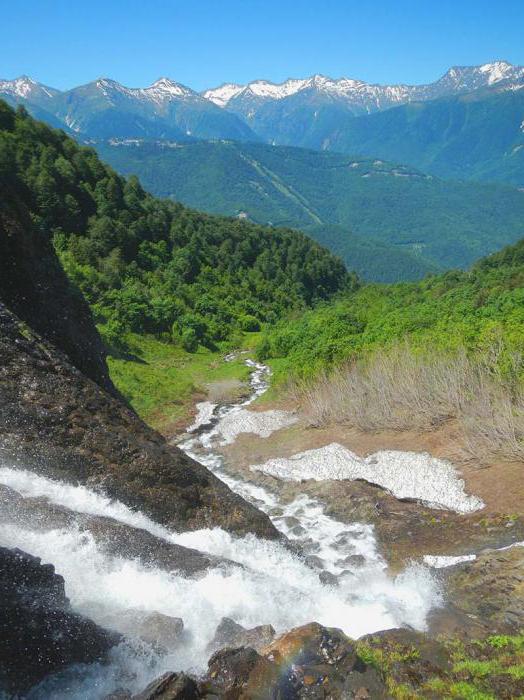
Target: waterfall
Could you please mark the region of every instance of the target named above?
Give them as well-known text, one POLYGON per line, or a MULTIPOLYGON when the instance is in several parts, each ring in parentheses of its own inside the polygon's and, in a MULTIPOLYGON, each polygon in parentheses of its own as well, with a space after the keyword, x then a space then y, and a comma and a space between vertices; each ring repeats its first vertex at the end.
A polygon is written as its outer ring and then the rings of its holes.
POLYGON ((0 469, 0 482, 28 499, 37 497, 79 513, 110 518, 129 527, 145 530, 163 541, 192 548, 239 563, 233 568, 213 567, 192 578, 104 550, 89 532, 74 525, 34 531, 15 519, 0 521, 0 544, 21 549, 55 565, 56 571, 64 577, 72 608, 104 626, 118 627, 118 618, 126 617, 126 610, 156 611, 185 621, 182 640, 164 653, 132 638, 112 651, 110 665, 70 669, 33 690, 31 698, 94 699, 123 686, 136 692, 165 670, 184 670, 198 674, 205 671, 210 642, 223 615, 247 627, 269 623, 279 632, 312 621, 342 629, 351 637, 405 624, 423 630, 429 609, 440 603, 440 590, 429 568, 413 564, 394 579, 387 574, 385 562, 379 554, 372 526, 361 523, 345 524, 326 515, 322 504, 303 494, 287 505, 279 501, 278 495, 246 480, 226 473, 222 456, 212 448, 220 432, 221 421, 230 421, 267 388, 268 368, 250 361, 252 394, 246 402, 202 410, 202 425, 192 425, 194 432, 179 446, 205 465, 233 489, 268 513, 276 526, 305 553, 301 556, 281 543, 262 540, 253 535, 237 538, 219 528, 175 533, 144 515, 85 487, 58 482, 5 464, 0 469), (337 577, 338 586, 318 573, 322 571, 337 577))

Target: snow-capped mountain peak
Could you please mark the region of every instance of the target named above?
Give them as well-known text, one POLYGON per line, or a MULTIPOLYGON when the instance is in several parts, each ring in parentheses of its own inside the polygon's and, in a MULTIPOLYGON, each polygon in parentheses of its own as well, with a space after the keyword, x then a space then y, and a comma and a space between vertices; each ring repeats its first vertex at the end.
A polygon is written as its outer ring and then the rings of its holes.
POLYGON ((501 80, 511 77, 515 70, 515 67, 511 64, 505 61, 496 61, 498 62, 489 63, 482 65, 478 69, 480 73, 488 76, 488 84, 492 84, 501 80))
POLYGON ((109 100, 117 93, 132 99, 143 101, 151 101, 157 103, 162 103, 174 99, 193 97, 201 98, 194 91, 166 77, 161 77, 148 87, 144 88, 129 88, 113 80, 106 78, 101 78, 96 81, 95 85, 109 100))
POLYGON ((222 108, 234 97, 244 90, 245 86, 232 83, 225 83, 216 88, 202 92, 202 97, 209 100, 222 108))
POLYGON ((142 91, 148 94, 154 99, 164 99, 172 97, 183 97, 194 94, 194 91, 166 77, 161 77, 150 86, 142 91))
POLYGON ((335 79, 319 74, 302 79, 289 79, 281 83, 275 83, 265 80, 256 80, 244 85, 228 83, 202 93, 203 97, 224 108, 237 103, 237 98, 242 97, 244 101, 254 97, 257 102, 263 101, 280 100, 305 90, 314 90, 334 98, 345 100, 349 103, 355 103, 367 111, 384 108, 412 100, 432 99, 439 96, 477 89, 481 87, 490 86, 502 80, 519 79, 524 75, 524 68, 513 65, 506 61, 497 61, 477 66, 453 66, 436 82, 425 85, 385 85, 371 84, 357 79, 345 77, 335 79))
POLYGON ((43 97, 52 97, 58 93, 58 91, 41 84, 26 75, 23 75, 13 80, 0 80, 0 93, 11 95, 12 97, 30 100, 33 95, 37 95, 43 97))

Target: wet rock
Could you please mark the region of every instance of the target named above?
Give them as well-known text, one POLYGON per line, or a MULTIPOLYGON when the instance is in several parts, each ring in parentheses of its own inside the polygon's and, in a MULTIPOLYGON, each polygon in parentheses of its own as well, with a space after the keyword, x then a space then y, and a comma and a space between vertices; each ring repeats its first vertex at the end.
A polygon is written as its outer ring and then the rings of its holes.
POLYGON ((133 696, 132 700, 197 700, 201 697, 197 683, 195 680, 183 673, 174 673, 170 672, 165 674, 148 685, 146 689, 137 695, 133 696))
POLYGON ((339 585, 338 577, 330 572, 326 571, 321 571, 319 574, 319 579, 324 585, 337 586, 339 585))
POLYGON ((101 549, 112 556, 121 556, 141 561, 144 565, 161 569, 168 572, 176 571, 190 578, 204 573, 210 568, 218 568, 227 569, 240 567, 236 563, 175 544, 156 536, 145 530, 131 526, 108 517, 96 516, 72 511, 65 507, 51 503, 45 498, 26 498, 7 486, 0 484, 0 523, 12 522, 27 529, 48 530, 64 528, 73 526, 90 534, 101 549))
POLYGON ((181 618, 169 616, 155 611, 151 612, 132 609, 127 609, 105 621, 106 626, 113 628, 126 635, 137 637, 160 650, 171 650, 181 643, 184 628, 184 624, 181 618))
POLYGON ((293 535, 295 537, 301 537, 305 535, 307 531, 306 530, 302 525, 299 524, 294 526, 294 527, 290 529, 289 534, 293 535))
POLYGON ((226 647, 250 647, 258 651, 271 643, 275 636, 275 629, 270 625, 263 625, 248 629, 240 625, 230 618, 223 617, 217 628, 213 639, 209 645, 209 650, 214 651, 226 647))
POLYGON ((209 679, 215 683, 221 697, 244 699, 281 699, 320 698, 339 700, 353 698, 385 698, 385 686, 378 672, 364 663, 357 655, 354 643, 338 630, 325 628, 315 623, 297 628, 277 638, 259 654, 253 648, 228 649, 217 652, 209 661, 209 679))
POLYGON ((324 568, 324 563, 320 557, 314 555, 310 555, 305 558, 305 563, 311 568, 319 570, 324 568))
POLYGON ((350 555, 345 558, 341 561, 341 564, 357 568, 364 566, 366 560, 364 556, 359 554, 353 554, 355 555, 350 555))
POLYGON ((64 579, 56 574, 52 565, 43 565, 39 559, 18 550, 0 547, 0 689, 14 695, 24 692, 50 674, 75 663, 90 663, 104 660, 110 648, 120 641, 119 635, 102 629, 90 620, 73 612, 65 595, 64 579))
POLYGON ((230 698, 251 698, 258 700, 273 697, 271 690, 276 685, 277 674, 273 664, 250 647, 233 649, 228 648, 217 651, 210 659, 208 663, 208 678, 213 684, 219 697, 230 698))

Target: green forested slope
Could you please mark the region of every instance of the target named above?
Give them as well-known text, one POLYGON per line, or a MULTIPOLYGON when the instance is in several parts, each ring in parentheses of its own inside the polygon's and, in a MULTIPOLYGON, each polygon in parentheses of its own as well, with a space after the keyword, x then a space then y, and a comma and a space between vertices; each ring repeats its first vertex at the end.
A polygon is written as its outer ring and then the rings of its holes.
POLYGON ((463 95, 424 102, 403 105, 380 113, 345 120, 328 146, 335 151, 354 153, 399 161, 442 177, 506 182, 520 187, 524 186, 524 84, 517 89, 490 88, 463 95))
POLYGON ((524 353, 524 244, 524 240, 480 261, 468 272, 452 271, 428 278, 418 283, 401 283, 394 285, 367 285, 337 301, 307 312, 297 319, 284 321, 266 333, 259 348, 260 357, 277 359, 289 373, 310 376, 343 360, 366 356, 370 351, 386 348, 402 340, 408 340, 411 347, 446 353, 460 347, 472 351, 499 348, 501 353, 524 353))
POLYGON ((28 208, 41 235, 52 239, 67 273, 78 285, 92 306, 98 321, 106 324, 106 335, 116 342, 126 332, 170 334, 181 341, 187 349, 196 349, 199 343, 210 346, 238 331, 256 329, 261 321, 272 321, 293 309, 302 309, 356 283, 340 261, 302 234, 290 230, 269 228, 240 221, 201 214, 174 203, 156 199, 144 191, 135 177, 127 181, 103 164, 92 149, 81 147, 63 133, 34 120, 23 110, 16 112, 0 101, 0 178, 3 193, 13 191, 28 208))
POLYGON ((200 142, 191 144, 142 143, 137 145, 97 144, 98 152, 118 170, 126 174, 137 173, 150 191, 211 212, 247 216, 254 221, 300 228, 341 256, 349 268, 374 281, 393 281, 418 278, 440 269, 469 266, 474 260, 524 236, 524 193, 508 186, 439 180, 408 167, 380 161, 296 148, 226 142, 200 142))

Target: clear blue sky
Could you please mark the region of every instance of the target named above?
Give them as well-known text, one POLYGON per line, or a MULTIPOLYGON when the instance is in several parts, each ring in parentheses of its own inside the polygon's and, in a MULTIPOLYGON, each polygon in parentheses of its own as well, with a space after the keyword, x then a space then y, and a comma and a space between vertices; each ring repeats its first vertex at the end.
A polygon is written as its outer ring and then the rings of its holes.
POLYGON ((343 75, 381 83, 419 83, 435 80, 451 65, 470 65, 501 59, 524 65, 524 0, 508 0, 499 3, 488 0, 163 0, 0 0, 0 78, 12 78, 24 73, 57 88, 66 89, 106 75, 130 86, 144 86, 165 75, 200 90, 224 82, 244 82, 261 77, 279 82, 287 77, 301 77, 318 72, 338 78, 343 75))

